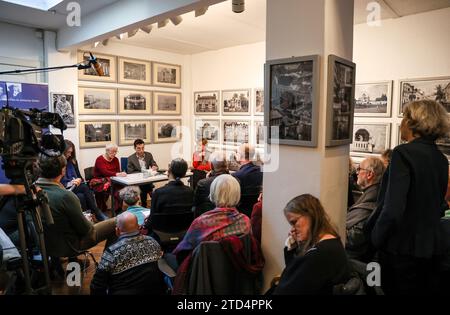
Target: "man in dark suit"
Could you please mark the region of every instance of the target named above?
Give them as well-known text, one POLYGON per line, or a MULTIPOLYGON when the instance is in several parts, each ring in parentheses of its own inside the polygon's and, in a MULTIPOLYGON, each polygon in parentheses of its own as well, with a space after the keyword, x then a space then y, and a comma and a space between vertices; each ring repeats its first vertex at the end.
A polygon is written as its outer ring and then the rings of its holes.
POLYGON ((206 212, 211 210, 215 208, 215 205, 211 201, 209 197, 210 191, 210 187, 215 178, 223 174, 229 174, 227 165, 226 156, 224 152, 217 151, 210 155, 209 160, 211 164, 212 170, 207 178, 200 180, 197 184, 194 195, 194 208, 195 216, 197 217, 206 212))
POLYGON ((252 162, 255 156, 255 151, 254 147, 248 144, 242 144, 239 149, 240 162, 241 166, 239 170, 232 175, 239 180, 241 188, 241 200, 237 208, 241 212, 249 216, 250 217, 254 205, 257 201, 259 195, 262 189, 263 179, 263 174, 260 167, 252 162))
MULTIPOLYGON (((153 158, 152 154, 144 151, 145 147, 144 141, 141 139, 136 139, 134 142, 134 146, 136 153, 131 155, 128 157, 127 172, 128 174, 141 172, 145 169, 149 169, 150 167, 154 171, 158 169, 158 165, 153 158)), ((147 194, 152 192, 154 185, 152 184, 147 184, 139 186, 141 190, 141 203, 142 207, 147 207, 147 194)))

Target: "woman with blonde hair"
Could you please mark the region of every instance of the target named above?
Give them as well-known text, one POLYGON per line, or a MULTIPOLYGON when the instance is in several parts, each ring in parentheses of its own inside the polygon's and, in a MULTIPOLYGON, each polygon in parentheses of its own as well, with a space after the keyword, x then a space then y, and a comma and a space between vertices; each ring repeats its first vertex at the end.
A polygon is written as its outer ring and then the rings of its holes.
POLYGON ((407 104, 403 111, 403 119, 400 126, 401 138, 407 142, 394 148, 387 175, 383 181, 381 191, 385 191, 377 209, 367 226, 373 244, 379 251, 379 258, 382 270, 381 277, 382 290, 387 294, 430 294, 436 287, 437 278, 433 271, 441 250, 440 246, 441 236, 439 230, 440 219, 447 207, 445 200, 448 180, 448 161, 435 144, 436 139, 446 136, 450 128, 448 115, 443 106, 432 100, 421 100, 407 104))

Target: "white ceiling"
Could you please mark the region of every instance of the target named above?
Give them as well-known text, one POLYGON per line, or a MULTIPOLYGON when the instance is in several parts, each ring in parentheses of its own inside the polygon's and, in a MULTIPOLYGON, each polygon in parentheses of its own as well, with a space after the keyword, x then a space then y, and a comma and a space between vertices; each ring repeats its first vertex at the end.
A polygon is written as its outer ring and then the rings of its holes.
MULTIPOLYGON (((259 42, 265 40, 266 7, 266 0, 245 0, 245 12, 239 14, 233 13, 231 9, 231 0, 211 6, 205 14, 196 18, 192 12, 183 15, 183 21, 177 27, 170 22, 165 27, 158 29, 155 24, 150 34, 139 31, 133 38, 125 38, 121 42, 126 44, 184 54, 192 54, 234 46, 259 42)), ((51 12, 38 10, 0 1, 0 21, 44 29, 55 30, 65 26, 67 13, 66 7, 70 0, 65 0, 52 8, 51 12)), ((381 7, 381 19, 387 19, 450 7, 450 0, 378 0, 381 7)), ((92 13, 114 3, 119 0, 77 0, 81 7, 82 14, 92 13)), ((355 0, 355 10, 354 24, 365 23, 369 13, 366 9, 368 3, 375 0, 355 0)), ((113 37, 110 42, 119 41, 113 37)))

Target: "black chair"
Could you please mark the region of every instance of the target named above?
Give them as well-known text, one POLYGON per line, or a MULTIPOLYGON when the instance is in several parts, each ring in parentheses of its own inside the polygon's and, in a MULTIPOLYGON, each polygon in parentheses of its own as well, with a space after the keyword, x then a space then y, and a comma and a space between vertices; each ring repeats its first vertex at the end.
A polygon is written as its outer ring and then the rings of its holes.
POLYGON ((150 216, 150 224, 151 230, 159 239, 162 248, 165 251, 173 250, 183 238, 185 234, 189 228, 191 224, 194 219, 194 213, 191 211, 184 211, 186 212, 172 213, 157 213, 150 216))
POLYGON ((85 181, 88 182, 93 178, 93 175, 94 167, 89 167, 84 169, 85 177, 85 181))

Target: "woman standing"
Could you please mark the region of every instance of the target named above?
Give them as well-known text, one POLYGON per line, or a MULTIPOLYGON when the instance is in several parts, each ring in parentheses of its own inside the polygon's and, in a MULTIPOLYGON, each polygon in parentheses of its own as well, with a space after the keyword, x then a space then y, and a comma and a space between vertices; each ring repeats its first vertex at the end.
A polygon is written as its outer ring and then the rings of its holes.
POLYGON ((445 201, 448 179, 448 162, 445 156, 440 152, 435 143, 436 139, 445 136, 449 130, 449 122, 446 110, 438 102, 427 100, 422 100, 407 104, 403 111, 403 118, 400 129, 402 139, 408 142, 394 148, 387 175, 382 184, 382 190, 386 191, 384 197, 373 218, 374 225, 371 235, 372 243, 379 251, 383 291, 387 294, 430 294, 435 287, 435 277, 433 273, 440 245, 439 223, 447 206, 445 201))

